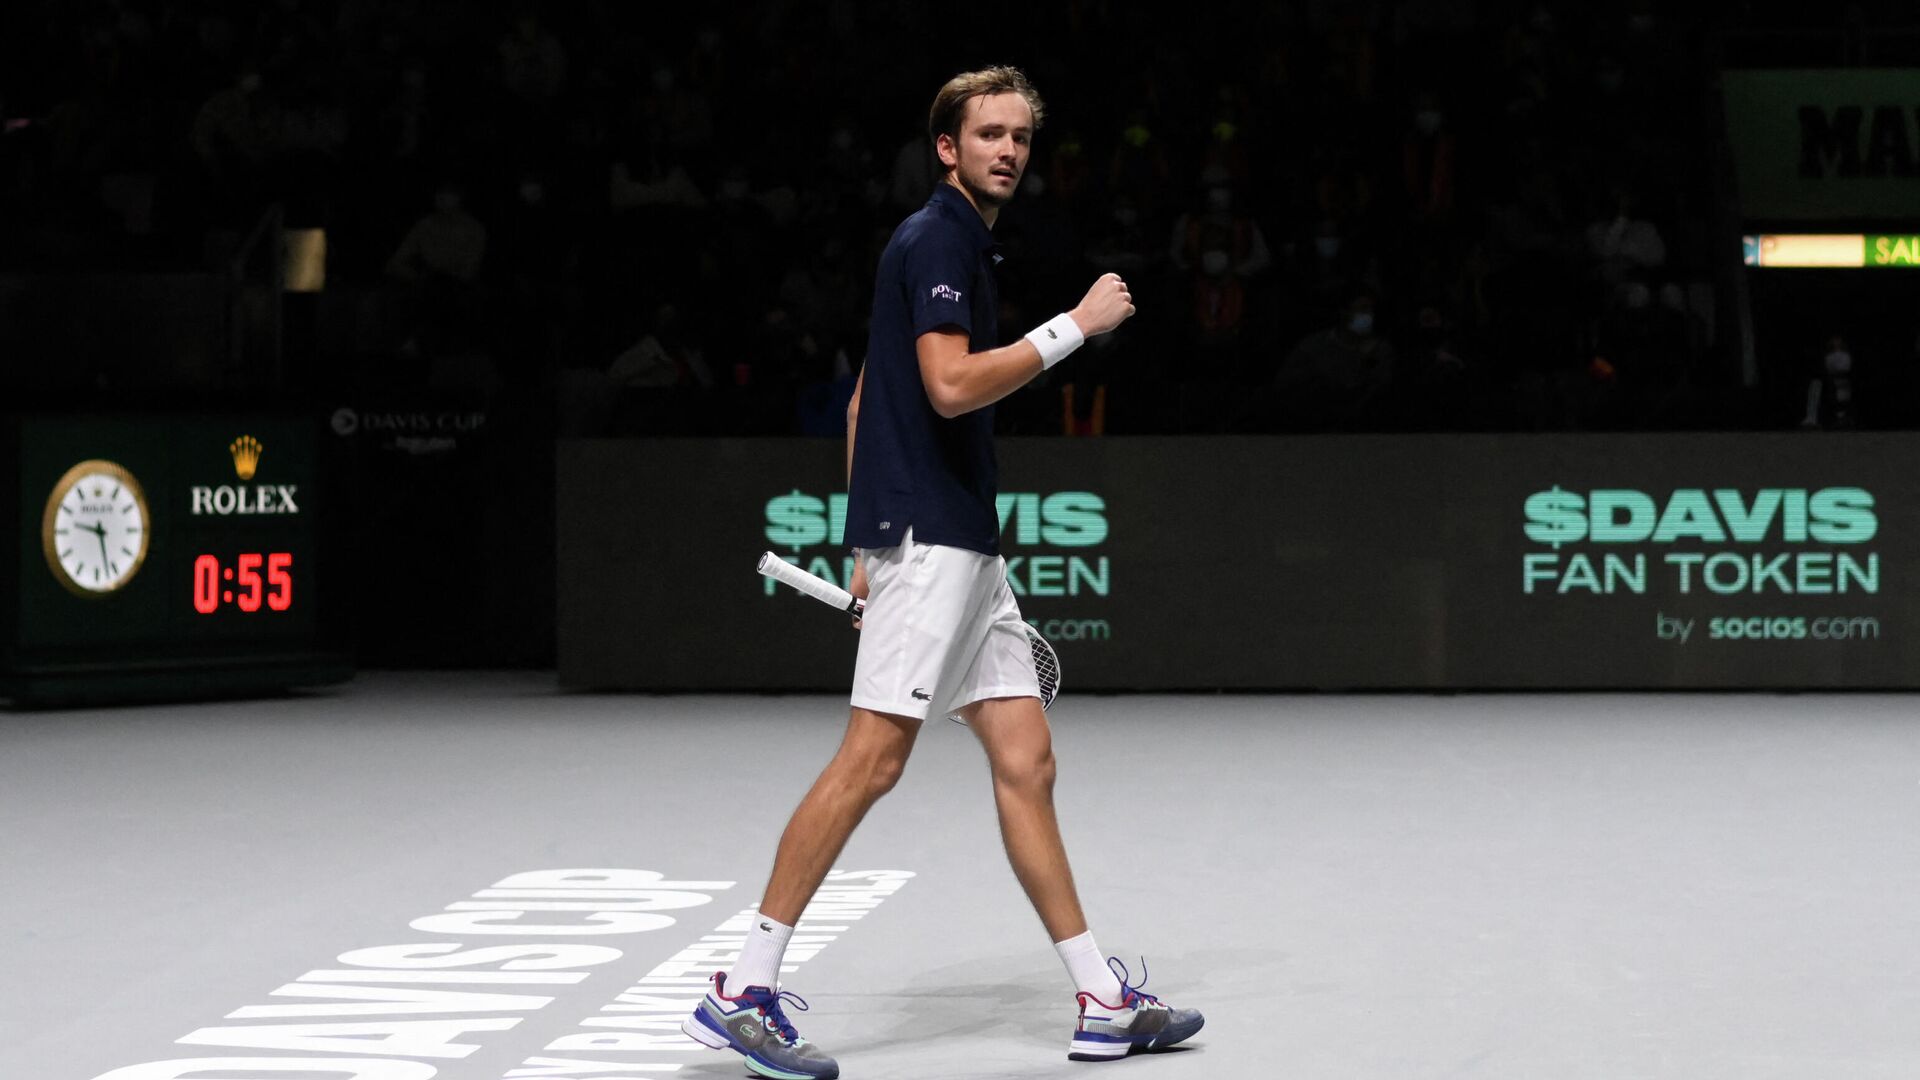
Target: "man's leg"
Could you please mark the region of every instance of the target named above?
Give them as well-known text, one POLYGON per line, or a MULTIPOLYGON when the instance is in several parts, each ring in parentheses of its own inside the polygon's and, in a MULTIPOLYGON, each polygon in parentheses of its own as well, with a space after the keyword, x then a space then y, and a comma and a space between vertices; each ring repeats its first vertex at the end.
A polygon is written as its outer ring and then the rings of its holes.
POLYGON ((990 763, 1002 832, 1009 859, 1076 986, 1080 1015, 1069 1044, 1069 1058, 1080 1060, 1114 1060, 1137 1048, 1169 1047, 1190 1037, 1205 1023, 1198 1010, 1172 1008, 1121 983, 1117 973, 1106 966, 1082 913, 1055 816, 1052 794, 1056 770, 1046 718, 1037 697, 989 698, 960 711, 985 748, 990 763))
POLYGON ((725 976, 715 975, 713 987, 682 1025, 684 1035, 715 1049, 730 1048, 748 1057, 749 1068, 761 1075, 829 1080, 838 1076, 838 1064, 816 1046, 802 1039, 782 1010, 779 977, 781 958, 802 913, 853 831, 873 803, 896 785, 923 721, 853 707, 843 743, 794 812, 782 836, 757 919, 751 920, 738 961, 725 976))
POLYGON ((968 706, 960 712, 985 749, 992 773, 996 805, 1004 844, 1014 871, 1054 943, 1076 938, 1087 930, 1055 814, 1053 792, 1056 770, 1049 727, 1039 701, 1032 697, 986 699, 968 706))
POLYGON ((984 699, 960 711, 986 750, 992 773, 997 810, 1008 858, 1077 989, 1104 1001, 1121 1002, 1123 989, 1087 927, 1059 831, 1053 801, 1055 768, 1049 724, 1037 697, 984 699))
POLYGON ((795 924, 857 825, 875 802, 894 787, 902 773, 923 721, 853 706, 843 742, 792 815, 779 844, 774 866, 760 905, 761 913, 790 926, 795 924))

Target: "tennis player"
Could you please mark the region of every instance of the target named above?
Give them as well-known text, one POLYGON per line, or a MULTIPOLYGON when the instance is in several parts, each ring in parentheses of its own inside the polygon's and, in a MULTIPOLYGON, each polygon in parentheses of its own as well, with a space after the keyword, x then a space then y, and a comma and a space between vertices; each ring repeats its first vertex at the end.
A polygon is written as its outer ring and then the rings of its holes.
POLYGON ((1104 1061, 1187 1039, 1203 1025, 1197 1010, 1171 1008, 1132 984, 1118 960, 1104 960, 1086 926, 1051 800, 1056 766, 1026 631, 999 553, 992 406, 1095 336, 1112 331, 1135 312, 1126 283, 1115 273, 1100 277, 1077 307, 1049 320, 1012 345, 996 348, 998 302, 992 225, 1017 188, 1045 113, 1041 99, 1020 70, 998 67, 956 75, 937 93, 928 127, 947 174, 926 205, 899 225, 879 261, 867 359, 848 414, 849 496, 846 536, 857 552, 850 592, 867 598, 845 739, 792 816, 782 836, 768 884, 737 964, 712 978, 713 986, 683 1028, 704 1045, 740 1051, 754 1072, 776 1078, 837 1078, 836 1061, 798 1035, 782 1003, 806 1004, 777 986, 783 952, 809 901, 867 810, 897 783, 924 720, 953 713, 966 720, 988 755, 1003 840, 1010 862, 1074 983, 1080 1010, 1068 1057, 1104 1061))

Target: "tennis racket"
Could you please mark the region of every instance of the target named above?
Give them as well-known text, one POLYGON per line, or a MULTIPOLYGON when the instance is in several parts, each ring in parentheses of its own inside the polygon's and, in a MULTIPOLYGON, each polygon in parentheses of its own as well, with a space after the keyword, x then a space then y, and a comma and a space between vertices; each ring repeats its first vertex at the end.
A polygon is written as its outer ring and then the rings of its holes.
MULTIPOLYGON (((772 552, 765 552, 759 557, 758 572, 783 583, 832 607, 857 617, 864 613, 865 601, 821 578, 782 559, 772 552)), ((1049 708, 1057 695, 1060 682, 1060 671, 1057 656, 1047 640, 1036 630, 1028 626, 1027 634, 1038 682, 1043 710, 1049 708)), ((950 716, 957 722, 962 722, 958 716, 950 716)))

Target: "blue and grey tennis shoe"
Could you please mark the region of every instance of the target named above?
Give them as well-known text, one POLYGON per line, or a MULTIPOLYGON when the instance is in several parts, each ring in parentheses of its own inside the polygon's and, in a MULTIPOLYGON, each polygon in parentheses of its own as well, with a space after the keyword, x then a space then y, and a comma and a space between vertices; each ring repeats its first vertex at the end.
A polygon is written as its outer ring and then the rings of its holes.
POLYGON ((736 997, 724 993, 725 972, 712 976, 713 987, 681 1027, 686 1035, 709 1048, 732 1049, 746 1057, 746 1065, 753 1073, 776 1080, 834 1080, 840 1075, 836 1061, 802 1038, 783 1012, 782 1002, 791 1002, 804 1012, 809 1008, 804 1000, 789 992, 776 992, 764 986, 748 986, 736 997))
MULTIPOLYGON (((1128 982, 1128 969, 1115 957, 1107 961, 1122 984, 1121 1003, 1117 1006, 1106 1004, 1085 991, 1077 995, 1081 1011, 1068 1056, 1071 1060, 1096 1061, 1120 1059, 1135 1049, 1152 1050, 1180 1043, 1200 1030, 1205 1020, 1198 1010, 1173 1008, 1128 982)), ((1146 980, 1146 966, 1143 959, 1142 987, 1146 980)))

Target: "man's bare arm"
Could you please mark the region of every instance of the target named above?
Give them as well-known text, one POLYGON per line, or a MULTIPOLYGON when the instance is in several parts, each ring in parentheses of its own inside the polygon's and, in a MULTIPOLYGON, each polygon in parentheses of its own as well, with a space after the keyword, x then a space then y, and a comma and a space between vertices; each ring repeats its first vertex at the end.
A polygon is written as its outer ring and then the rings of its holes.
POLYGON ((968 354, 968 333, 957 329, 940 329, 921 335, 916 342, 918 360, 929 401, 939 415, 949 419, 994 403, 1021 387, 1042 371, 1041 357, 1035 346, 1024 340, 979 354, 968 354))
MULTIPOLYGON (((957 329, 939 329, 920 335, 916 342, 916 351, 926 393, 937 414, 950 419, 994 403, 1021 387, 1044 369, 1040 352, 1032 341, 1025 339, 1002 347, 978 353, 968 353, 968 333, 957 329)), ((1109 332, 1136 311, 1125 283, 1115 273, 1100 277, 1080 305, 1068 314, 1083 338, 1109 332)))
MULTIPOLYGON (((859 376, 847 410, 847 476, 850 491, 857 423, 861 393, 864 386, 864 366, 859 376)), ((848 585, 849 593, 864 600, 869 594, 869 586, 866 579, 863 561, 856 552, 848 585)), ((863 623, 857 616, 853 620, 853 625, 857 630, 863 623)))
POLYGON ((847 477, 850 485, 853 464, 857 419, 862 390, 864 385, 864 366, 859 376, 847 410, 847 477))

